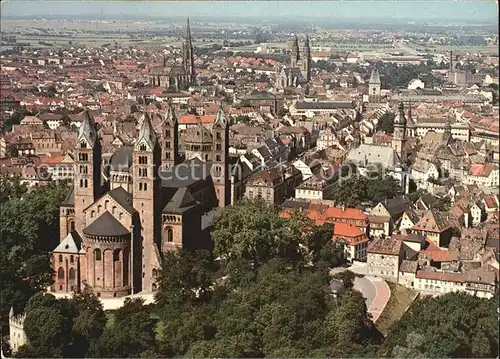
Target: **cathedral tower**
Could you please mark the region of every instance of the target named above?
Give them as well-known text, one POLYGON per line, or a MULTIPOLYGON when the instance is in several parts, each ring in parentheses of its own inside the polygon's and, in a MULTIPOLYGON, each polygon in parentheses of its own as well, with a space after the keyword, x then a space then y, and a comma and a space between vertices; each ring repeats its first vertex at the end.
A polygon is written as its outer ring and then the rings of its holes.
POLYGON ((188 80, 190 84, 194 84, 196 81, 196 76, 194 62, 194 54, 190 26, 189 17, 187 20, 186 32, 186 36, 182 47, 183 57, 183 65, 188 76, 188 80))
POLYGON ((216 116, 212 130, 213 134, 213 147, 212 166, 211 173, 220 207, 224 207, 230 203, 229 192, 230 185, 229 182, 229 168, 228 164, 229 158, 229 122, 221 106, 216 116))
POLYGON ((88 110, 85 110, 83 114, 83 120, 80 126, 74 154, 75 155, 74 174, 74 199, 75 221, 75 229, 81 234, 85 226, 85 221, 84 210, 89 206, 94 203, 101 193, 101 145, 99 140, 94 122, 88 110))
POLYGON ((170 105, 161 126, 163 132, 162 135, 162 145, 161 143, 162 153, 161 157, 162 159, 162 168, 171 169, 180 162, 179 154, 178 133, 178 121, 174 111, 174 108, 170 105))
POLYGON ((304 75, 308 82, 311 80, 311 52, 310 43, 308 35, 306 35, 306 38, 304 52, 304 56, 302 66, 302 71, 304 75))
POLYGON ((401 101, 398 106, 398 113, 394 119, 394 130, 392 142, 392 146, 397 153, 400 157, 402 164, 406 163, 406 155, 405 151, 406 137, 406 127, 407 121, 404 112, 404 106, 401 101))
POLYGON ((158 265, 157 261, 155 248, 156 244, 155 240, 159 238, 160 230, 161 180, 158 172, 161 159, 160 147, 153 128, 150 122, 149 115, 146 114, 140 128, 138 138, 134 147, 133 154, 133 206, 139 212, 141 227, 141 236, 133 246, 139 250, 135 251, 134 257, 140 257, 140 252, 142 252, 142 265, 138 266, 138 261, 134 260, 135 268, 142 268, 142 290, 150 291, 154 282, 153 271, 158 265))
POLYGON ((298 39, 296 35, 295 34, 293 46, 291 51, 291 55, 290 66, 292 67, 296 67, 298 62, 300 58, 298 39))

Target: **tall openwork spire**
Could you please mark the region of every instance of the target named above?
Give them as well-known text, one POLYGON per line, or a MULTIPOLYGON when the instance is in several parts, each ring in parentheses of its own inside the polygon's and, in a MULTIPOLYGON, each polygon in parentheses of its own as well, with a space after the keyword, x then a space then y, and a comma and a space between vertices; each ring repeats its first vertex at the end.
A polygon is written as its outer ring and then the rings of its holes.
POLYGON ((188 17, 186 27, 186 34, 184 42, 182 47, 183 55, 183 64, 186 72, 189 78, 189 81, 191 84, 195 83, 196 76, 195 72, 194 59, 194 52, 192 43, 192 39, 189 19, 188 17))

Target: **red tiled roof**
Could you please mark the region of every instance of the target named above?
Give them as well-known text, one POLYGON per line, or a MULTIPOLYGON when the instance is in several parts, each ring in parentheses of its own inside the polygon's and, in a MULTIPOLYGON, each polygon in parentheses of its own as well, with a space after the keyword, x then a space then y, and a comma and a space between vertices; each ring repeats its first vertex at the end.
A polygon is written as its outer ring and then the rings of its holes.
POLYGON ((196 124, 201 122, 202 123, 213 123, 214 121, 215 116, 202 116, 188 115, 184 115, 179 118, 179 124, 196 124))
POLYGON ((416 272, 416 278, 428 279, 435 280, 446 281, 450 282, 465 283, 466 281, 466 275, 462 273, 449 273, 437 272, 423 271, 421 270, 416 272))

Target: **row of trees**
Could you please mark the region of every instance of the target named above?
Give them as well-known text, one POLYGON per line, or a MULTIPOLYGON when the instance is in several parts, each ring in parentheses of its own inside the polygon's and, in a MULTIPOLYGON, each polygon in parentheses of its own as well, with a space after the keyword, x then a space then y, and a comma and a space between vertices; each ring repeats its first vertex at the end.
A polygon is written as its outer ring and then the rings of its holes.
POLYGON ((38 188, 30 191, 16 179, 2 175, 0 179, 0 235, 2 242, 0 249, 0 266, 2 282, 2 288, 0 295, 3 326, 7 322, 6 318, 12 305, 17 312, 22 311, 28 300, 34 293, 45 289, 51 283, 51 272, 49 252, 55 248, 59 242, 58 209, 68 190, 68 186, 64 183, 57 184, 53 183, 45 187, 38 188))

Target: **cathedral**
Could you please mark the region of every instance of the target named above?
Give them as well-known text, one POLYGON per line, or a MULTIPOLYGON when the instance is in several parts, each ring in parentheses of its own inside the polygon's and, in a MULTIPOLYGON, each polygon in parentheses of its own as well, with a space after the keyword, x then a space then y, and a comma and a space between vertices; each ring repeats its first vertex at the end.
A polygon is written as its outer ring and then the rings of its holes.
POLYGON ((278 72, 276 88, 281 89, 292 87, 307 86, 307 85, 311 79, 311 50, 308 36, 307 35, 302 53, 299 48, 299 42, 297 36, 295 35, 290 57, 290 66, 285 66, 278 69, 278 72))
POLYGON ((156 86, 174 89, 177 91, 187 88, 187 87, 196 83, 196 76, 194 62, 194 53, 193 49, 189 19, 187 19, 186 34, 181 50, 182 60, 182 64, 175 63, 171 66, 167 66, 167 59, 164 57, 162 65, 153 67, 149 70, 148 77, 148 84, 152 86, 156 86))
POLYGON ((74 183, 69 194, 60 207, 60 243, 52 254, 52 266, 55 276, 52 292, 77 292, 85 285, 91 286, 99 297, 119 297, 142 291, 153 291, 157 288, 156 277, 161 266, 163 256, 170 251, 180 248, 210 248, 206 217, 217 209, 230 203, 230 186, 228 162, 229 154, 229 121, 221 107, 211 130, 198 127, 191 130, 191 151, 186 151, 184 158, 179 154, 178 121, 171 107, 165 115, 159 132, 154 131, 147 113, 143 116, 134 146, 122 146, 111 157, 108 164, 104 166, 101 160, 101 145, 93 119, 87 110, 84 114, 84 119, 80 127, 74 151, 75 165, 74 183), (201 138, 205 141, 196 145, 193 141, 201 138))

